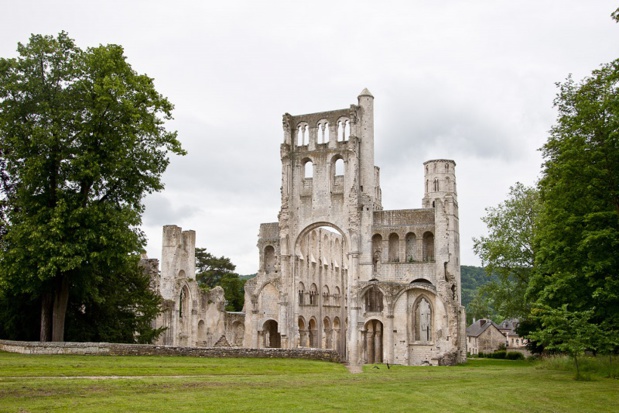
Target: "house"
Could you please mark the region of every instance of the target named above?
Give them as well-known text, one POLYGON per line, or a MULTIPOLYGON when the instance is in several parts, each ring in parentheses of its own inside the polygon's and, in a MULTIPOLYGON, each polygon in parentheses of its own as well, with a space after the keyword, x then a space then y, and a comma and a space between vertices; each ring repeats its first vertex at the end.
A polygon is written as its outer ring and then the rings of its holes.
POLYGON ((475 321, 466 329, 467 341, 467 352, 470 354, 491 353, 506 345, 506 336, 502 333, 497 324, 490 320, 486 319, 482 319, 475 321))
POLYGON ((506 344, 508 349, 521 349, 526 348, 528 341, 526 338, 521 338, 516 331, 519 324, 519 320, 515 319, 508 319, 499 324, 499 330, 505 335, 506 339, 506 344))

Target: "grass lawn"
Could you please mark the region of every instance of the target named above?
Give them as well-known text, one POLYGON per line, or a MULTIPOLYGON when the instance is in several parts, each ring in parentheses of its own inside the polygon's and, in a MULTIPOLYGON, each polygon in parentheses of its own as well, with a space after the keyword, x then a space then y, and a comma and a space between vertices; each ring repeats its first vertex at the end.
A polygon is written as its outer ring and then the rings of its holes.
POLYGON ((273 359, 222 359, 178 357, 48 356, 20 355, 0 352, 0 412, 263 412, 307 411, 312 412, 399 412, 610 412, 619 410, 619 380, 599 378, 589 381, 575 381, 571 372, 536 368, 536 364, 523 361, 476 359, 457 367, 443 367, 365 366, 362 374, 352 374, 342 365, 316 361, 273 359))

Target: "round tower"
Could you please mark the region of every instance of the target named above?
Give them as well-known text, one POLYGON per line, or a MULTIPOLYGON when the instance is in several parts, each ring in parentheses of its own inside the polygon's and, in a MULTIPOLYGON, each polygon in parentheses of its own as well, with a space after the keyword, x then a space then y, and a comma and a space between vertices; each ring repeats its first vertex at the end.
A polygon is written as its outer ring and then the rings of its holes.
POLYGON ((452 160, 438 159, 440 160, 429 160, 424 163, 424 189, 423 208, 434 208, 436 199, 445 199, 446 196, 450 196, 456 203, 457 201, 456 179, 455 170, 456 163, 452 160))

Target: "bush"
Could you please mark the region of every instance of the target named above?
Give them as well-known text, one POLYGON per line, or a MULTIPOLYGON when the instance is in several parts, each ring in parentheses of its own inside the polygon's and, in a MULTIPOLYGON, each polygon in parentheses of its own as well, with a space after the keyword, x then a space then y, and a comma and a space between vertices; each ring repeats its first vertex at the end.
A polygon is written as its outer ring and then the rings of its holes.
POLYGON ((516 351, 510 351, 506 353, 506 358, 510 360, 524 360, 525 358, 523 353, 516 351))
POLYGON ((504 350, 496 350, 491 356, 492 358, 497 359, 505 359, 506 357, 506 351, 504 350))

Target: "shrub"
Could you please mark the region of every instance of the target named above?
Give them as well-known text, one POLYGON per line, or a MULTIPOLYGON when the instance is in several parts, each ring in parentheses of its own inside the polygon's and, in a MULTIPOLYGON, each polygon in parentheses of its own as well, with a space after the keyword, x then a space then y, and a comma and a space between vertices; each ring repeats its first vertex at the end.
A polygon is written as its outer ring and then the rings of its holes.
POLYGON ((516 351, 510 351, 506 353, 506 358, 510 360, 524 360, 524 358, 525 358, 523 353, 516 351))

